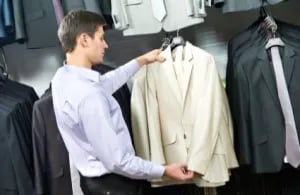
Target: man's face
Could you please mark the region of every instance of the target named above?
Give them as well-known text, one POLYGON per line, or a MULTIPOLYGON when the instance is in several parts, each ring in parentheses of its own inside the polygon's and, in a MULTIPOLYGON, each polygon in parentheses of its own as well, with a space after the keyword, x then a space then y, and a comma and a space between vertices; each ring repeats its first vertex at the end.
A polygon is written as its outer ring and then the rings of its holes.
POLYGON ((93 65, 102 63, 104 58, 105 50, 106 49, 109 47, 104 39, 104 35, 103 26, 99 26, 97 30, 94 35, 94 37, 89 39, 88 43, 89 47, 88 52, 89 60, 92 64, 93 65))

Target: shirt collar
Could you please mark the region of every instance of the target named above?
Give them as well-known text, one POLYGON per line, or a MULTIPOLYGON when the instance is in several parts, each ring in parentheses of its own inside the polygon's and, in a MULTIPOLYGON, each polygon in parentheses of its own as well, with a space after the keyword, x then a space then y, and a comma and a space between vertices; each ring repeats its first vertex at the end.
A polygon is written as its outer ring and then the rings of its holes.
POLYGON ((63 69, 65 69, 67 71, 75 74, 82 78, 96 82, 99 82, 100 80, 100 76, 99 72, 95 71, 94 70, 82 67, 75 66, 71 65, 67 65, 64 63, 63 69))

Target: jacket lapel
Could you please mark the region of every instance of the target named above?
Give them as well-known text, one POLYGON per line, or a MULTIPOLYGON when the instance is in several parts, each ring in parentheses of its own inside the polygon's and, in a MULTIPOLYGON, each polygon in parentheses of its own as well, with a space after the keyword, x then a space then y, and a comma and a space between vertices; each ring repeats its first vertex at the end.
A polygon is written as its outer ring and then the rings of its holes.
POLYGON ((171 49, 169 45, 162 53, 162 55, 165 59, 165 61, 160 65, 158 66, 161 66, 163 70, 163 72, 166 76, 166 81, 170 87, 175 97, 181 106, 182 106, 183 103, 182 102, 180 91, 176 77, 176 73, 173 65, 173 61, 171 51, 171 49))
POLYGON ((279 103, 278 100, 278 96, 277 92, 275 76, 274 77, 274 72, 271 61, 269 61, 267 51, 263 46, 262 49, 259 50, 257 56, 259 60, 260 60, 258 64, 257 64, 261 69, 262 74, 267 85, 267 87, 274 101, 274 102, 279 103))
MULTIPOLYGON (((274 70, 272 65, 272 61, 269 60, 268 57, 267 51, 263 48, 264 49, 259 50, 257 57, 261 60, 259 65, 263 74, 265 80, 267 84, 269 90, 275 102, 279 103, 278 100, 278 95, 277 91, 275 75, 274 70)), ((293 71, 294 70, 295 60, 294 55, 295 57, 295 52, 290 46, 286 45, 284 47, 284 57, 282 57, 282 61, 285 77, 286 82, 288 87, 291 80, 293 71)))
POLYGON ((191 79, 192 75, 193 67, 192 58, 193 60, 192 49, 192 45, 188 42, 187 41, 185 48, 184 54, 184 58, 183 65, 185 69, 183 76, 184 89, 183 92, 183 106, 185 107, 187 100, 187 96, 189 92, 190 88, 191 79))
POLYGON ((290 46, 286 45, 284 48, 284 56, 283 67, 285 75, 285 78, 288 88, 292 77, 292 75, 294 68, 295 64, 295 60, 294 55, 295 57, 295 52, 290 46))

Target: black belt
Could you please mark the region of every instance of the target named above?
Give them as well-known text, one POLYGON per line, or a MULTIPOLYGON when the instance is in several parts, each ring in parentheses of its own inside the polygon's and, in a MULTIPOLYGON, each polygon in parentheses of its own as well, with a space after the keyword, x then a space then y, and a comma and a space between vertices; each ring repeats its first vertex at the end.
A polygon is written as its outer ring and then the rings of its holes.
POLYGON ((109 194, 106 192, 110 192, 110 194, 117 193, 126 192, 132 194, 137 194, 138 191, 140 186, 139 187, 140 182, 138 180, 134 180, 120 175, 114 174, 107 174, 102 176, 96 177, 87 177, 80 175, 81 180, 81 184, 83 191, 87 191, 83 188, 87 188, 87 190, 91 192, 98 191, 96 192, 102 191, 104 195, 105 194, 109 194))

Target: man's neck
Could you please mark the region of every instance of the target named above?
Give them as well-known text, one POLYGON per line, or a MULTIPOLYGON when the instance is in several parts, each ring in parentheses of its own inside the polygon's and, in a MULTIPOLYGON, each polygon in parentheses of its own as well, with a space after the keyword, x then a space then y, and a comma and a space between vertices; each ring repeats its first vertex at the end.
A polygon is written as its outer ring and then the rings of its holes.
POLYGON ((91 64, 86 58, 87 57, 82 56, 82 55, 74 53, 67 53, 66 55, 66 59, 65 64, 68 65, 79 67, 91 69, 92 65, 91 64))

